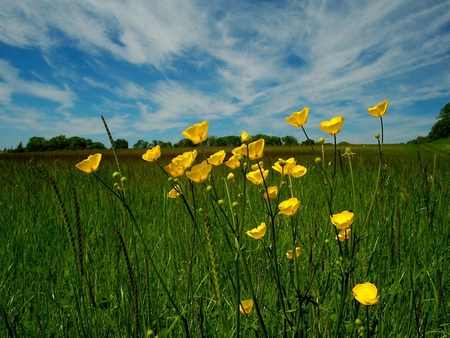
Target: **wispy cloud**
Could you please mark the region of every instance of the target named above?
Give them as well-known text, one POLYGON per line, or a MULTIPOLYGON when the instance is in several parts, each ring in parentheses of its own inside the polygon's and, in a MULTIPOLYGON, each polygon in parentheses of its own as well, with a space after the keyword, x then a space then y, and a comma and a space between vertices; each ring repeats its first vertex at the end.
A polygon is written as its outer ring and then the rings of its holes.
MULTIPOLYGON (((390 100, 391 127, 396 131, 390 142, 405 141, 427 132, 440 108, 450 95, 448 68, 450 60, 450 5, 449 1, 419 2, 410 0, 366 2, 351 0, 339 2, 310 0, 300 2, 250 1, 205 3, 200 1, 173 0, 162 2, 134 1, 114 1, 107 3, 91 0, 40 2, 26 0, 6 3, 0 14, 0 42, 15 48, 40 50, 44 61, 51 67, 53 74, 37 81, 22 77, 20 66, 7 59, 0 61, 0 103, 22 109, 26 107, 15 99, 16 94, 31 96, 57 103, 62 124, 54 127, 64 129, 67 122, 83 127, 94 134, 100 131, 88 127, 99 114, 110 109, 109 118, 125 123, 130 132, 120 123, 116 125, 120 133, 142 138, 150 131, 172 140, 180 135, 178 128, 206 119, 210 120, 212 131, 220 134, 237 134, 244 128, 251 132, 285 135, 287 131, 284 118, 293 111, 310 106, 312 137, 319 136, 318 123, 335 115, 345 115, 347 119, 342 134, 349 141, 362 142, 370 127, 366 127, 366 108, 386 99, 390 100), (399 132, 406 120, 410 123, 407 131, 399 132), (428 111, 423 115, 425 100, 428 111)), ((51 116, 56 108, 44 107, 46 116, 51 116)))

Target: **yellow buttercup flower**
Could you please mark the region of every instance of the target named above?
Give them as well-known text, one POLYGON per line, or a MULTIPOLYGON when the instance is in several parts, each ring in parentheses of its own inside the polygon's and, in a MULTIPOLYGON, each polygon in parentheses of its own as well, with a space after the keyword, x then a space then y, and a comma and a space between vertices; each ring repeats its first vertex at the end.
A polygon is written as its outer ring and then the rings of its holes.
POLYGON ((300 203, 298 199, 294 197, 280 203, 278 207, 281 213, 287 216, 291 216, 295 215, 298 210, 300 203))
POLYGON ((192 181, 196 183, 200 183, 206 180, 211 172, 212 166, 210 163, 209 165, 205 159, 203 162, 199 164, 192 167, 191 170, 186 172, 186 176, 192 181))
POLYGON ((176 197, 180 196, 181 189, 180 185, 178 185, 176 186, 169 191, 168 196, 170 198, 178 198, 176 197))
POLYGON ((201 123, 195 124, 189 127, 184 131, 182 133, 183 136, 192 141, 192 143, 197 144, 206 140, 209 124, 206 120, 201 123))
POLYGON ((293 159, 295 158, 290 158, 287 160, 280 159, 271 167, 275 170, 279 172, 283 175, 290 175, 294 177, 294 178, 298 178, 303 176, 306 174, 307 170, 308 169, 303 166, 299 165, 296 164, 296 160, 293 159))
POLYGON ((88 158, 75 165, 78 169, 88 174, 97 171, 102 157, 102 154, 98 153, 93 155, 89 155, 88 158))
POLYGON ((333 117, 330 121, 324 121, 320 123, 319 128, 323 131, 332 135, 338 134, 344 122, 344 117, 340 116, 335 116, 337 117, 333 117))
POLYGON ((190 167, 193 163, 197 155, 197 151, 195 149, 192 151, 186 152, 172 159, 171 163, 166 166, 165 169, 166 172, 173 177, 178 177, 183 175, 185 170, 190 167))
POLYGON ((263 169, 264 168, 263 161, 259 161, 261 162, 251 165, 251 169, 254 170, 259 170, 259 168, 263 169))
POLYGON ((342 242, 343 242, 347 239, 350 238, 351 233, 351 229, 342 229, 336 237, 336 239, 342 242))
POLYGON ((341 230, 349 228, 352 224, 354 220, 354 213, 346 210, 343 211, 343 212, 330 216, 332 224, 337 228, 341 230))
POLYGON ((373 305, 377 303, 379 299, 378 291, 376 286, 369 282, 367 282, 363 284, 356 284, 352 290, 354 296, 357 301, 364 305, 373 305))
MULTIPOLYGON (((288 250, 286 253, 286 258, 290 260, 291 259, 293 258, 293 250, 288 250)), ((296 257, 297 257, 301 254, 301 250, 302 251, 300 247, 296 247, 296 257)))
POLYGON ((253 184, 258 185, 262 184, 267 177, 269 172, 269 170, 263 170, 262 173, 259 169, 257 170, 251 171, 246 174, 246 176, 253 184))
POLYGON ((290 124, 296 127, 302 127, 307 121, 308 116, 309 112, 309 108, 307 107, 305 107, 302 111, 294 112, 290 117, 286 118, 286 121, 290 124))
POLYGON ((244 131, 242 131, 241 136, 241 143, 246 144, 250 143, 252 138, 251 137, 249 134, 244 131))
POLYGON ((142 155, 143 160, 150 162, 152 162, 158 159, 161 155, 161 150, 159 144, 151 149, 148 149, 145 154, 142 155))
POLYGON ((242 300, 240 305, 239 308, 241 313, 244 314, 248 314, 252 311, 253 305, 253 300, 251 299, 247 299, 249 300, 242 300))
POLYGON ((218 166, 223 163, 223 161, 226 155, 226 153, 224 150, 220 150, 220 151, 213 154, 208 158, 208 163, 209 163, 215 166, 218 166))
POLYGON ((225 162, 225 166, 226 165, 232 169, 234 169, 240 166, 240 163, 238 155, 233 155, 225 162))
POLYGON ((388 101, 386 100, 382 102, 371 108, 368 108, 368 113, 377 118, 382 116, 385 115, 386 112, 388 107, 388 101))
POLYGON ((268 191, 263 193, 265 194, 263 195, 266 200, 273 200, 277 197, 278 193, 278 187, 276 186, 271 186, 267 189, 268 191))
POLYGON ((232 152, 234 155, 239 156, 247 156, 248 150, 247 146, 246 144, 242 144, 242 145, 238 147, 233 149, 232 152))
POLYGON ((265 222, 262 222, 258 227, 254 228, 251 230, 246 231, 246 234, 256 240, 259 239, 263 238, 266 232, 267 228, 265 222))
POLYGON ((249 155, 249 159, 252 160, 258 159, 262 157, 265 143, 265 141, 264 139, 260 139, 257 141, 253 142, 248 145, 249 155))

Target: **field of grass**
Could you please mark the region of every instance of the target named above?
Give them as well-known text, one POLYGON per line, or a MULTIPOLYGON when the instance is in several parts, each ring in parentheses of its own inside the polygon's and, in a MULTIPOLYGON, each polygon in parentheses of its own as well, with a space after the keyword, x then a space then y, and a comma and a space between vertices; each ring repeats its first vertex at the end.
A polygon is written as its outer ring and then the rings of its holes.
MULTIPOLYGON (((142 150, 119 150, 121 176, 112 174, 119 169, 111 151, 105 151, 97 172, 87 175, 74 166, 90 153, 0 154, 1 193, 0 282, 0 332, 2 337, 177 337, 181 336, 202 337, 229 336, 256 337, 442 337, 450 335, 450 190, 449 156, 443 150, 417 145, 384 145, 381 159, 377 146, 350 146, 355 155, 346 158, 345 147, 338 146, 336 158, 333 145, 323 149, 324 161, 316 163, 323 153, 318 144, 315 153, 307 146, 266 148, 262 159, 269 174, 264 185, 254 185, 244 177, 256 160, 233 170, 224 165, 214 167, 208 181, 193 184, 186 176, 170 180, 157 163, 142 161, 142 150), (342 242, 335 239, 338 231, 329 217, 345 210, 355 212, 350 238, 342 242), (270 167, 280 158, 293 157, 309 171, 302 177, 282 176, 270 167), (352 288, 366 281, 377 286, 379 298, 374 305, 363 305, 354 298, 352 288), (293 196, 300 201, 300 209, 292 217, 281 214, 277 205, 293 196), (263 223, 268 224, 265 236, 257 241, 245 233, 263 223), (279 186, 277 199, 266 201, 262 194, 268 186, 279 186), (171 199, 166 195, 177 184, 181 185, 184 195, 171 199), (252 310, 240 311, 240 301, 253 300, 252 310), (301 248, 300 256, 287 259, 286 251, 301 248), (231 171, 235 179, 226 179, 231 171)), ((162 149, 163 155, 158 160, 163 168, 175 156, 191 149, 162 149)), ((198 148, 197 163, 219 149, 198 148)))

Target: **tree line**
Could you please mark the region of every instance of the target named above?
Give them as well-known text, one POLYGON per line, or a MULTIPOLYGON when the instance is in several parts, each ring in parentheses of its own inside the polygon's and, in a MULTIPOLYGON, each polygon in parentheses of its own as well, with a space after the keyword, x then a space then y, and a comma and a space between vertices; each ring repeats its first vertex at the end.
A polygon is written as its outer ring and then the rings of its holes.
MULTIPOLYGON (((75 150, 96 150, 106 149, 105 145, 100 142, 94 142, 90 139, 76 136, 67 138, 65 135, 59 135, 47 140, 43 137, 35 136, 31 137, 25 147, 21 141, 17 147, 6 151, 18 153, 25 152, 41 152, 52 151, 75 150)), ((174 144, 158 140, 154 140, 150 142, 140 139, 131 147, 135 149, 145 149, 152 148, 158 145, 163 148, 178 147, 197 147, 189 139, 182 139, 174 144)), ((240 136, 235 136, 234 135, 221 137, 209 136, 202 144, 207 147, 237 147, 241 145, 241 141, 240 136)), ((291 146, 300 145, 299 141, 293 136, 289 135, 282 137, 265 135, 264 133, 251 136, 256 140, 264 137, 266 145, 273 146, 291 146)), ((117 139, 115 142, 116 149, 128 149, 129 145, 128 141, 124 139, 117 139)), ((314 144, 314 140, 305 140, 301 144, 314 144)))
POLYGON ((442 108, 437 118, 438 121, 433 125, 430 131, 427 136, 420 136, 415 139, 408 142, 408 144, 419 144, 426 143, 434 141, 441 139, 450 138, 450 101, 442 108))

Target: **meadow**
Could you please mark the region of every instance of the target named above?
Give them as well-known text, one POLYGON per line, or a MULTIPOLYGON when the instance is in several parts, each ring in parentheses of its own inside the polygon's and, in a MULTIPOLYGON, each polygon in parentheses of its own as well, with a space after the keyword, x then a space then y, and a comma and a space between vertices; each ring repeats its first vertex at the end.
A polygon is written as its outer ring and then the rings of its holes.
MULTIPOLYGON (((0 332, 3 337, 232 337, 442 337, 450 335, 450 230, 449 156, 442 152, 418 145, 383 145, 382 153, 377 145, 334 146, 317 144, 313 147, 305 146, 265 148, 261 159, 240 158, 240 167, 233 169, 223 164, 213 167, 206 180, 196 183, 185 176, 169 177, 163 169, 176 156, 194 149, 162 149, 162 156, 150 163, 141 158, 145 150, 122 150, 117 152, 118 162, 111 150, 104 151, 97 171, 87 174, 74 167, 91 152, 59 152, 0 155, 1 194, 0 281, 0 332), (300 177, 284 175, 271 168, 279 159, 293 158, 308 171, 300 177), (354 219, 340 240, 336 239, 341 230, 331 222, 331 216, 344 211, 354 213, 354 219), (361 302, 355 298, 355 286, 367 282, 376 286, 376 295, 361 302), (245 176, 251 171, 268 170, 269 174, 261 184, 254 184, 245 176), (280 204, 295 196, 300 203, 298 210, 281 210, 280 204), (277 195, 263 197, 270 187, 278 187, 277 195), (264 235, 258 228, 264 221, 264 235), (167 196, 175 188, 178 195, 167 196)), ((199 163, 221 149, 199 148, 195 163, 199 163)), ((233 149, 224 149, 229 157, 233 149)))

